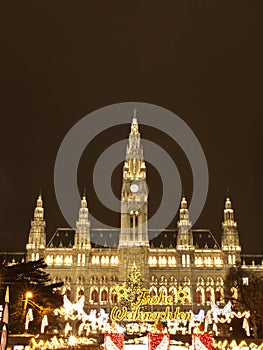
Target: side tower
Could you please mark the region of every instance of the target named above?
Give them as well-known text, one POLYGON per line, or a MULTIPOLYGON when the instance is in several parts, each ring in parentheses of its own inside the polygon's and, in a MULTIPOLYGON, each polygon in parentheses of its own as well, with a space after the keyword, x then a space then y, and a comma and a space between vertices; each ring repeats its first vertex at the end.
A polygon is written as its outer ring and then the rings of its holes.
POLYGON ((149 247, 148 230, 148 194, 146 180, 146 168, 143 156, 143 151, 140 140, 140 136, 136 112, 134 111, 128 145, 126 151, 126 158, 124 162, 121 197, 121 228, 119 241, 120 271, 122 280, 126 280, 132 267, 135 264, 141 273, 144 281, 148 281, 149 270, 148 265, 148 251, 149 247))
POLYGON ((31 226, 28 240, 28 244, 26 245, 27 255, 27 261, 32 261, 37 260, 44 257, 44 254, 46 246, 46 230, 45 232, 46 223, 44 217, 44 213, 43 202, 41 194, 40 194, 37 200, 36 206, 34 212, 34 217, 31 221, 31 226))
POLYGON ((76 222, 76 232, 74 238, 74 248, 76 249, 87 250, 91 249, 90 238, 90 222, 88 216, 88 212, 86 196, 84 195, 82 198, 81 203, 81 207, 79 210, 79 216, 77 221, 76 222))
POLYGON ((180 262, 182 266, 186 267, 190 267, 193 263, 193 256, 194 250, 192 229, 192 224, 190 220, 189 219, 189 212, 187 204, 187 201, 185 197, 182 197, 180 210, 179 215, 179 220, 177 223, 178 232, 177 239, 177 250, 180 257, 181 262, 180 262))
POLYGON ((223 231, 222 236, 222 248, 224 255, 224 263, 230 265, 234 265, 240 261, 240 257, 241 247, 239 242, 239 238, 237 226, 237 222, 234 219, 234 211, 232 208, 232 203, 229 197, 227 197, 225 202, 224 215, 224 219, 222 223, 222 227, 223 231))

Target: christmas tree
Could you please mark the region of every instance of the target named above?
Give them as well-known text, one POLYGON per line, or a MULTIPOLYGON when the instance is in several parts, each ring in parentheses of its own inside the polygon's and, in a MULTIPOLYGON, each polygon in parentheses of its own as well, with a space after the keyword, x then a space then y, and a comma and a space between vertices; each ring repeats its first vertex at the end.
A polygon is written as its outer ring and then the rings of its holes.
POLYGON ((118 297, 118 301, 119 301, 121 306, 126 306, 128 311, 132 310, 132 305, 137 302, 137 298, 143 288, 143 282, 141 274, 138 270, 135 264, 134 264, 131 269, 128 277, 126 283, 122 284, 124 285, 119 285, 115 287, 115 290, 118 297))

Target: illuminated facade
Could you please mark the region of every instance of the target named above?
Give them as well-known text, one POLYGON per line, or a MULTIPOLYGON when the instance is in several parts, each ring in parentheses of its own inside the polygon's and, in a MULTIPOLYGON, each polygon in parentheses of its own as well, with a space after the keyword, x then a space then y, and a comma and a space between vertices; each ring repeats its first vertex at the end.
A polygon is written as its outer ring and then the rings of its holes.
MULTIPOLYGON (((89 217, 86 196, 82 198, 75 230, 64 228, 58 228, 48 244, 46 240, 44 212, 42 197, 38 198, 26 247, 27 261, 36 260, 43 257, 48 265, 47 271, 51 276, 53 282, 63 281, 62 293, 67 295, 72 301, 76 301, 81 295, 85 295, 86 308, 104 308, 108 310, 116 303, 115 284, 125 282, 132 266, 136 265, 142 276, 145 286, 150 289, 153 294, 177 295, 177 291, 180 285, 189 293, 185 305, 195 311, 202 307, 208 307, 212 301, 219 305, 224 304, 224 279, 229 267, 236 265, 242 258, 237 227, 230 197, 226 198, 223 216, 221 246, 215 239, 212 233, 208 230, 193 230, 189 215, 188 207, 186 198, 182 197, 176 229, 152 230, 147 227, 148 215, 148 198, 146 182, 146 166, 144 161, 137 119, 135 115, 132 122, 123 170, 121 198, 121 220, 120 229, 93 229, 89 217), (93 237, 101 243, 93 244, 93 237)), ((262 260, 257 267, 254 260, 254 268, 263 270, 262 260)), ((174 308, 178 301, 174 298, 174 308)), ((252 264, 243 267, 253 268, 252 264)))

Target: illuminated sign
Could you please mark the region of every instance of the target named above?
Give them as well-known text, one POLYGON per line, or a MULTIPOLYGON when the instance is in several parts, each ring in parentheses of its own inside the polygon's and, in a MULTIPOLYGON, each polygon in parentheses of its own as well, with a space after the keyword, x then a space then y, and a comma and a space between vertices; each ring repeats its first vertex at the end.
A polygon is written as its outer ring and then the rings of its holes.
MULTIPOLYGON (((147 321, 151 322, 171 320, 170 321, 182 320, 183 321, 191 319, 191 312, 181 311, 180 307, 176 307, 175 311, 171 309, 171 305, 173 305, 173 295, 166 295, 163 290, 157 295, 152 295, 150 290, 146 289, 136 290, 136 300, 131 302, 131 310, 128 310, 127 306, 117 307, 119 306, 114 306, 111 311, 110 315, 111 321, 127 321, 131 322, 133 321, 137 322, 142 321, 142 322, 147 321), (141 309, 141 307, 146 305, 151 306, 163 305, 166 306, 164 310, 160 311, 146 311, 141 309)), ((115 291, 118 301, 124 300, 129 301, 129 295, 130 291, 124 284, 116 286, 115 291)), ((176 296, 177 296, 177 300, 184 304, 188 297, 187 291, 180 286, 177 291, 176 296)))
POLYGON ((165 311, 159 311, 149 312, 140 310, 140 307, 133 308, 132 311, 128 311, 126 306, 119 308, 116 306, 114 306, 111 311, 110 318, 114 321, 165 321, 169 319, 170 321, 181 320, 191 320, 191 312, 181 312, 178 306, 174 312, 172 312, 170 306, 166 306, 165 311))

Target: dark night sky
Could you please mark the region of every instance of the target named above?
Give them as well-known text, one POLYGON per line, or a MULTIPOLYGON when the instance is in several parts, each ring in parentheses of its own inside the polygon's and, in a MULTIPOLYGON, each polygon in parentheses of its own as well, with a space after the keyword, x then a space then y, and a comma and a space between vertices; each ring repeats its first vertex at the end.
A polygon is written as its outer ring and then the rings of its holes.
MULTIPOLYGON (((129 101, 146 102, 162 106, 174 112, 188 124, 197 136, 204 150, 208 163, 210 179, 209 193, 203 212, 195 226, 197 228, 210 228, 219 241, 221 232, 222 213, 226 189, 230 190, 238 222, 241 242, 245 253, 263 253, 262 224, 263 199, 262 180, 262 65, 263 59, 262 30, 262 1, 199 1, 98 1, 58 2, 22 1, 2 4, 0 24, 1 40, 1 121, 0 198, 0 224, 1 250, 24 250, 36 197, 41 186, 45 203, 48 237, 59 227, 66 225, 56 202, 53 181, 53 171, 56 155, 61 142, 66 134, 75 123, 90 112, 110 104, 129 101)), ((101 207, 92 194, 91 167, 105 138, 97 137, 83 157, 79 169, 79 188, 87 187, 90 211, 95 215, 110 216, 101 207)), ((191 176, 188 165, 180 161, 177 165, 182 175, 186 194, 191 198, 191 176)), ((110 133, 113 140, 128 136, 128 124, 110 133)), ((182 157, 173 145, 168 142, 162 146, 170 150, 176 160, 182 157)), ((142 126, 142 136, 151 139, 156 132, 142 126)), ((115 175, 115 191, 118 195, 121 172, 120 166, 115 175)), ((153 184, 154 170, 149 167, 148 178, 153 184)), ((112 220, 118 222, 116 215, 112 220)))

